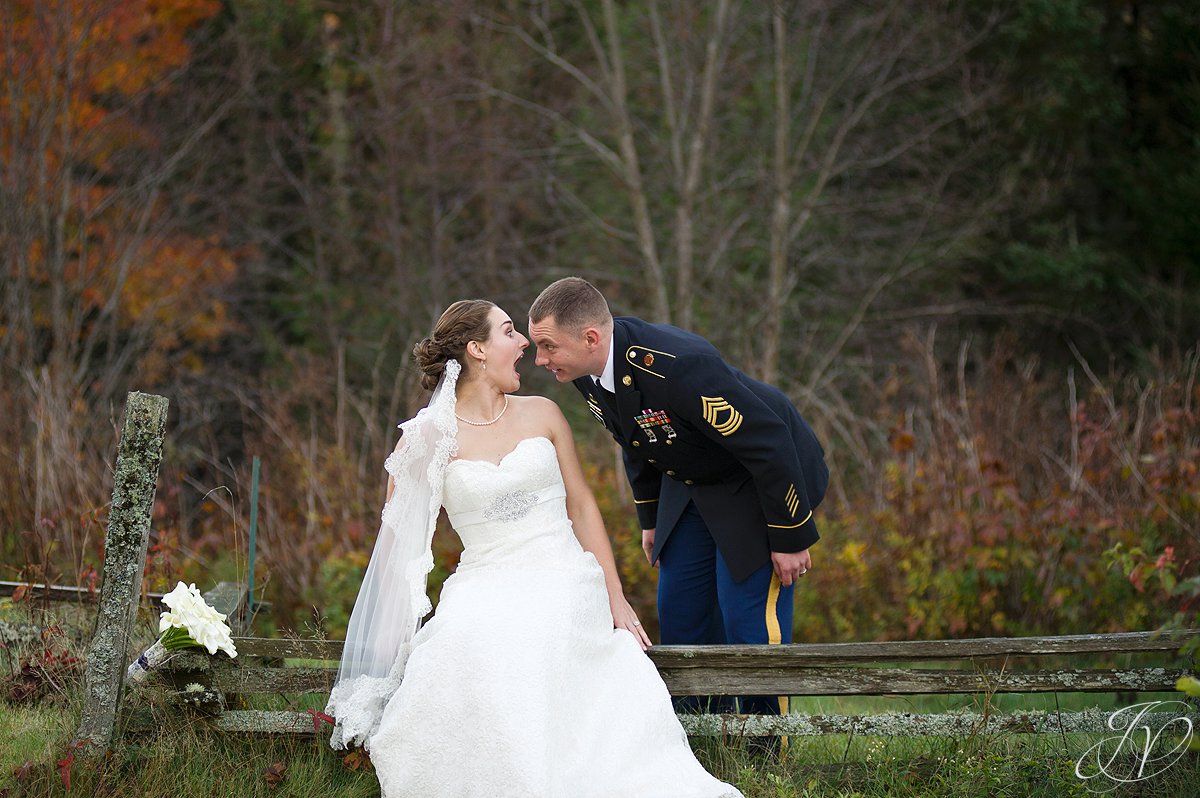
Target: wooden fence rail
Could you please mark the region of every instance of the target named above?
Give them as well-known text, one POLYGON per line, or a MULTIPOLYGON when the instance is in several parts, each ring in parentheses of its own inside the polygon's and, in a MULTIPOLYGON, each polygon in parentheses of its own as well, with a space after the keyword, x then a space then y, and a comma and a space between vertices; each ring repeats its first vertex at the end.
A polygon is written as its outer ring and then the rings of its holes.
MULTIPOLYGON (((88 604, 99 602, 100 590, 86 587, 0 580, 0 597, 9 597, 21 590, 23 600, 40 599, 53 602, 88 604)), ((159 609, 164 608, 163 599, 165 593, 151 592, 142 592, 142 598, 152 606, 159 609)), ((254 600, 254 611, 256 615, 269 612, 272 606, 270 602, 254 600)))
MULTIPOLYGON (((0 597, 6 597, 21 593, 24 599, 40 598, 52 601, 69 601, 83 603, 94 603, 99 600, 99 590, 81 587, 48 585, 41 583, 8 581, 0 580, 0 597)), ((157 594, 160 600, 161 594, 157 594)))
MULTIPOLYGON (((656 646, 648 652, 672 695, 771 694, 798 696, 837 696, 1075 692, 1173 692, 1177 679, 1192 672, 1182 665, 1169 664, 1123 668, 1017 668, 1013 660, 1138 653, 1169 655, 1200 634, 1200 629, 1169 635, 1148 632, 1024 638, 758 646, 656 646), (943 669, 895 668, 893 663, 942 661, 943 669)), ((197 681, 207 689, 203 698, 218 727, 227 731, 313 733, 312 716, 305 712, 268 711, 225 708, 224 696, 231 694, 326 695, 331 687, 342 648, 341 641, 234 638, 240 655, 237 661, 198 653, 181 654, 169 662, 170 679, 178 686, 197 681), (289 658, 304 664, 284 665, 289 658)), ((682 716, 685 727, 692 734, 799 734, 953 735, 974 732, 1047 732, 1104 731, 1108 713, 1094 709, 1059 713, 1027 712, 1004 714, 960 712, 930 714, 890 713, 871 715, 789 715, 781 718, 697 715, 682 716)))
MULTIPOLYGON (((660 668, 708 667, 718 654, 724 667, 759 667, 762 663, 777 664, 783 661, 796 665, 866 664, 901 661, 1018 656, 1038 656, 1147 652, 1174 652, 1187 642, 1200 636, 1200 629, 1175 633, 1143 632, 1011 638, 986 638, 922 641, 899 641, 780 645, 774 646, 656 646, 650 650, 650 656, 660 668)), ((244 637, 239 639, 238 648, 251 656, 327 660, 340 660, 343 646, 341 641, 244 637)))

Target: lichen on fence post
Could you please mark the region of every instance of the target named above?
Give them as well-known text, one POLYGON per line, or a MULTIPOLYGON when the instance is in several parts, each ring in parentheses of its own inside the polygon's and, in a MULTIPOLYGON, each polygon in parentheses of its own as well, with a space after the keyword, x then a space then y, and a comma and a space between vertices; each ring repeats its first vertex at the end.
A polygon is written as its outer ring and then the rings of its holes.
POLYGON ((114 473, 112 500, 105 542, 104 572, 96 624, 86 662, 86 692, 80 724, 75 736, 85 754, 102 754, 111 744, 122 693, 123 680, 128 662, 128 648, 139 599, 158 471, 162 456, 168 400, 164 397, 132 391, 127 397, 126 410, 114 473))

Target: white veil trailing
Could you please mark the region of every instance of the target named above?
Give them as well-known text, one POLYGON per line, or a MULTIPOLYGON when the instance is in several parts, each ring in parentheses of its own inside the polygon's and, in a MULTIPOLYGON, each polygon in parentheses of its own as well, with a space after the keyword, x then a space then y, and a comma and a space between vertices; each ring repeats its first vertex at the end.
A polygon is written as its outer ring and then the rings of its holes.
POLYGON ((446 361, 445 370, 427 406, 401 425, 403 444, 389 455, 384 465, 396 485, 383 510, 380 531, 350 619, 339 671, 325 711, 337 720, 329 744, 336 749, 359 745, 369 748, 369 739, 378 727, 383 710, 400 684, 413 639, 422 618, 432 609, 427 594, 427 576, 433 567, 432 538, 442 501, 444 476, 447 465, 456 452, 456 383, 462 367, 456 360, 446 361))

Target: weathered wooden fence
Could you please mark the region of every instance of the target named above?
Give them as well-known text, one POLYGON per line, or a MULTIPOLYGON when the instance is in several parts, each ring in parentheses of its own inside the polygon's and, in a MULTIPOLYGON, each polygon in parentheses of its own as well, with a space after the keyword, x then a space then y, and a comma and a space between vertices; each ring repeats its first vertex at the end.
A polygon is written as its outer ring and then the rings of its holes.
MULTIPOLYGON (((100 590, 86 587, 67 585, 57 585, 33 582, 0 581, 0 597, 10 597, 17 596, 22 601, 29 602, 42 601, 50 603, 83 604, 91 604, 98 603, 100 599, 100 590)), ((156 592, 144 592, 142 597, 156 607, 161 607, 164 594, 156 592)))
MULTIPOLYGON (((1050 637, 759 646, 656 646, 648 652, 672 694, 773 694, 797 696, 848 696, 1084 692, 1173 692, 1177 678, 1191 673, 1173 654, 1185 641, 1200 635, 1199 629, 1167 637, 1148 632, 1050 637), (1038 659, 1123 653, 1157 653, 1165 662, 1150 666, 1087 669, 1035 666, 1038 659), (941 667, 910 667, 914 662, 941 667), (1035 667, 1016 667, 1033 660, 1035 667)), ((314 733, 313 718, 308 712, 241 709, 225 706, 227 694, 328 694, 343 644, 336 641, 286 640, 247 637, 235 639, 239 659, 190 653, 172 659, 165 675, 178 689, 190 682, 205 686, 203 695, 178 693, 204 707, 217 727, 228 731, 314 733), (288 665, 287 660, 302 660, 304 665, 288 665)), ((1070 712, 1027 712, 997 714, 986 711, 921 714, 743 716, 681 715, 689 734, 751 734, 963 735, 976 732, 1026 733, 1104 731, 1109 712, 1094 709, 1070 712)))
MULTIPOLYGON (((990 710, 990 696, 1000 693, 1118 692, 1133 693, 1173 691, 1177 680, 1193 671, 1174 652, 1200 633, 1197 629, 1167 636, 1148 632, 1027 638, 743 646, 657 646, 648 652, 672 695, 735 695, 846 696, 969 694, 981 697, 980 710, 931 714, 820 715, 790 714, 784 716, 686 715, 681 718, 688 733, 710 735, 818 734, 923 735, 1105 731, 1109 713, 1102 710, 997 714, 990 710), (1157 655, 1156 664, 1122 668, 1058 667, 1060 662, 1085 655, 1157 655), (1050 659, 1054 667, 1037 664, 1050 659)), ((105 749, 111 740, 126 666, 136 653, 128 650, 148 540, 149 512, 161 450, 166 401, 131 393, 117 463, 98 620, 88 660, 88 694, 77 737, 93 752, 105 749)), ((334 680, 342 642, 235 637, 238 658, 189 652, 174 655, 156 672, 181 704, 207 715, 217 728, 231 732, 316 733, 310 711, 247 709, 246 696, 268 694, 292 697, 315 693, 322 705, 334 680)), ((247 589, 225 582, 205 597, 230 618, 236 635, 242 631, 247 589)))

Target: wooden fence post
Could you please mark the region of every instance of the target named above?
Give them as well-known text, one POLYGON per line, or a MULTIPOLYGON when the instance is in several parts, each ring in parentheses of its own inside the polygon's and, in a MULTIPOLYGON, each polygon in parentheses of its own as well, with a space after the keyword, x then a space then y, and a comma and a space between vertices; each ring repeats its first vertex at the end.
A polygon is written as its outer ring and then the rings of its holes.
POLYGON ((105 544, 104 572, 96 625, 86 662, 86 694, 76 741, 86 754, 103 754, 111 744, 128 660, 128 648, 139 599, 158 471, 162 455, 168 400, 164 397, 132 391, 128 395, 125 415, 114 473, 114 487, 105 544))

